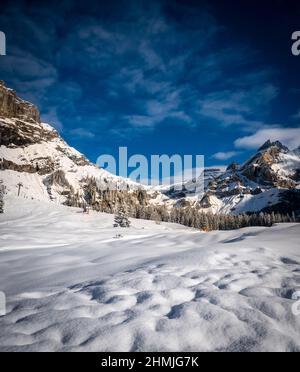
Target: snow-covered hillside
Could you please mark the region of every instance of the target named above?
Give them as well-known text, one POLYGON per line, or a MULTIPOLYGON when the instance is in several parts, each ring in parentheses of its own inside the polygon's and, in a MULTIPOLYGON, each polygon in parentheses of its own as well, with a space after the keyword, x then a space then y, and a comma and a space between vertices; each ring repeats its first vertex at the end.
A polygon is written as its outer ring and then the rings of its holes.
POLYGON ((73 206, 81 206, 85 204, 93 204, 94 209, 113 212, 119 201, 130 206, 141 206, 140 191, 145 192, 142 199, 143 205, 159 204, 166 198, 157 191, 152 191, 127 179, 113 175, 91 163, 84 155, 68 145, 51 125, 40 122, 40 116, 37 108, 31 104, 19 98, 13 90, 7 88, 4 83, 0 81, 0 177, 3 181, 6 188, 6 194, 10 196, 20 195, 24 198, 51 202, 73 206), (128 193, 109 193, 105 191, 124 190, 128 193))
MULTIPOLYGON (((46 124, 42 123, 40 125, 46 134, 48 131, 50 135, 44 138, 49 138, 51 134, 51 140, 42 140, 28 146, 20 147, 7 147, 2 145, 0 148, 0 160, 10 162, 10 164, 5 171, 4 177, 8 195, 16 195, 17 191, 17 185, 20 181, 22 184, 21 192, 24 197, 39 200, 49 200, 56 201, 61 204, 65 202, 69 190, 73 190, 73 194, 80 193, 83 197, 83 188, 81 183, 86 179, 94 177, 101 184, 108 186, 110 183, 122 185, 126 181, 118 177, 113 176, 106 171, 98 168, 92 164, 80 153, 67 145, 53 128, 46 124), (60 170, 62 172, 60 177, 55 180, 55 174, 59 175, 60 170)), ((1 120, 1 124, 13 124, 11 119, 1 120)), ((30 125, 26 123, 27 128, 30 125)))
POLYGON ((209 351, 300 351, 300 317, 293 314, 293 293, 300 290, 300 277, 299 224, 284 224, 268 228, 249 228, 236 231, 204 233, 173 224, 157 224, 151 221, 133 220, 131 228, 122 230, 112 228, 113 216, 94 212, 85 216, 79 209, 17 198, 8 200, 5 214, 0 216, 0 289, 7 294, 7 315, 0 319, 0 351, 27 351, 209 351), (122 238, 115 238, 118 233, 123 234, 122 238))
MULTIPOLYGON (((139 187, 132 182, 113 175, 102 169, 98 168, 87 160, 83 155, 73 148, 69 147, 52 127, 44 123, 33 125, 40 125, 44 133, 42 138, 37 138, 37 142, 23 147, 17 146, 12 146, 8 147, 3 145, 0 148, 0 158, 5 164, 5 172, 2 176, 4 179, 8 195, 16 195, 19 182, 23 184, 21 191, 23 197, 46 201, 47 200, 55 201, 60 204, 66 202, 69 193, 78 194, 82 197, 84 196, 84 189, 83 184, 85 180, 95 178, 99 187, 104 189, 107 187, 117 185, 121 187, 128 184, 132 187, 139 187)), ((13 120, 9 119, 1 119, 1 125, 12 125, 13 120)), ((24 124, 29 127, 29 123, 24 124)))

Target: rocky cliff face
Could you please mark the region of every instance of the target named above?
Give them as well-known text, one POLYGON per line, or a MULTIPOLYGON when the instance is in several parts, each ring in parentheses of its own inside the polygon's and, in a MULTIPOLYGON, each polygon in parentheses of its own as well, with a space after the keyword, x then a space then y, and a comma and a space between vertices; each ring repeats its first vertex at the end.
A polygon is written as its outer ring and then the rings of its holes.
POLYGON ((0 144, 10 148, 21 147, 25 147, 34 144, 41 143, 45 141, 49 141, 53 140, 58 137, 58 133, 54 129, 32 120, 27 122, 27 121, 15 118, 8 118, 0 115, 0 144))
POLYGON ((292 164, 289 170, 288 167, 288 163, 294 156, 294 163, 299 162, 299 157, 294 155, 286 146, 283 146, 279 141, 273 142, 267 141, 259 150, 257 154, 244 165, 241 170, 242 175, 246 176, 248 179, 264 186, 279 187, 290 189, 296 187, 296 182, 292 179, 297 169, 292 164))
POLYGON ((20 147, 24 147, 45 141, 50 141, 58 137, 58 134, 52 127, 41 124, 39 111, 35 106, 19 98, 14 91, 6 87, 3 82, 0 81, 0 144, 9 148, 20 147))
POLYGON ((33 121, 34 122, 40 122, 40 115, 38 109, 33 105, 21 99, 17 96, 15 91, 6 87, 3 81, 0 81, 0 116, 7 118, 11 118, 20 119, 29 122, 33 121))

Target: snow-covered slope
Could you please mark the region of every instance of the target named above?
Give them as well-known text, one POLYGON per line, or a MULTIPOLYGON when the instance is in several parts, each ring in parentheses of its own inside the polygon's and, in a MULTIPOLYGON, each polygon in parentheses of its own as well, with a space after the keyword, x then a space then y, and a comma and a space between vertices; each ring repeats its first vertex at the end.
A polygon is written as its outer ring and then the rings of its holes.
POLYGON ((0 289, 7 294, 7 315, 0 318, 0 351, 251 351, 300 351, 300 317, 291 312, 296 303, 292 295, 300 290, 300 279, 299 224, 283 224, 268 228, 249 228, 236 231, 204 233, 173 224, 158 224, 150 221, 132 220, 132 227, 121 231, 113 228, 113 216, 95 212, 85 215, 78 209, 18 198, 9 199, 6 214, 0 216, 0 289), (123 238, 115 239, 117 233, 122 233, 123 238))
MULTIPOLYGON (((111 184, 120 186, 127 184, 134 186, 133 182, 114 176, 106 171, 98 168, 92 164, 81 154, 73 148, 69 147, 52 127, 43 123, 30 123, 24 122, 23 124, 28 128, 32 125, 39 128, 42 132, 41 137, 36 136, 36 142, 25 146, 16 146, 12 143, 8 146, 1 145, 0 150, 0 159, 2 159, 2 167, 5 168, 3 176, 9 195, 15 195, 18 190, 17 183, 22 182, 21 192, 24 197, 40 200, 51 200, 60 203, 66 202, 69 193, 78 194, 83 198, 84 194, 84 189, 83 184, 84 180, 95 178, 99 186, 103 185, 104 189, 111 184)), ((0 118, 0 122, 1 126, 6 125, 10 127, 16 124, 16 120, 0 118)), ((16 132, 20 132, 20 122, 17 122, 16 132)))

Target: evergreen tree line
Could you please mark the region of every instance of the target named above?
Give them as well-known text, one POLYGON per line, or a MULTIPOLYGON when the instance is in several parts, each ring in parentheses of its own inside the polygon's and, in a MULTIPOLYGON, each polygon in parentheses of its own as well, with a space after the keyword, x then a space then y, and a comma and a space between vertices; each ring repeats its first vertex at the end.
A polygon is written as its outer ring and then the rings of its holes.
MULTIPOLYGON (((294 212, 290 214, 276 213, 275 212, 269 213, 264 212, 247 214, 231 215, 206 213, 195 208, 186 207, 184 208, 173 208, 169 212, 165 206, 134 206, 122 208, 121 216, 126 221, 128 217, 156 221, 157 223, 164 222, 177 223, 185 226, 194 228, 205 231, 222 230, 233 230, 248 227, 261 226, 270 227, 277 223, 293 223, 298 222, 294 212)), ((118 220, 119 211, 117 211, 116 216, 118 220)))
POLYGON ((187 208, 172 208, 169 213, 164 205, 157 207, 153 206, 148 207, 144 207, 140 211, 138 207, 138 213, 132 217, 158 221, 176 223, 206 231, 221 230, 231 230, 254 226, 263 226, 270 227, 277 223, 291 223, 298 222, 294 212, 290 214, 274 213, 276 212, 268 213, 262 213, 264 212, 257 213, 233 215, 206 213, 195 208, 185 207, 187 208))
POLYGON ((233 230, 246 227, 261 226, 271 227, 276 223, 292 223, 297 221, 295 213, 290 214, 270 213, 257 213, 233 215, 218 214, 206 213, 198 211, 195 209, 188 208, 183 210, 175 211, 172 210, 170 218, 171 222, 179 223, 186 226, 195 228, 206 231, 221 230, 233 230))

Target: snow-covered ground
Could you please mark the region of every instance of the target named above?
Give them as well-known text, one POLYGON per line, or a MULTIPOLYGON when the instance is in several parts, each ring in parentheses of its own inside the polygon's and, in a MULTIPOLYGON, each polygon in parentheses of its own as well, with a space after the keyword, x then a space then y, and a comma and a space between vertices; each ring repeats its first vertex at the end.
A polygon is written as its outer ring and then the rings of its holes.
POLYGON ((249 228, 236 231, 204 233, 176 225, 134 220, 130 229, 120 230, 112 228, 113 216, 94 213, 83 215, 80 210, 34 201, 15 200, 9 199, 6 204, 7 213, 0 215, 0 290, 7 294, 7 315, 0 318, 0 351, 225 351, 300 351, 300 316, 293 315, 292 306, 295 302, 292 298, 293 293, 300 290, 300 248, 299 243, 300 225, 292 224, 279 225, 272 228, 249 228), (120 232, 124 238, 114 238, 120 232))

